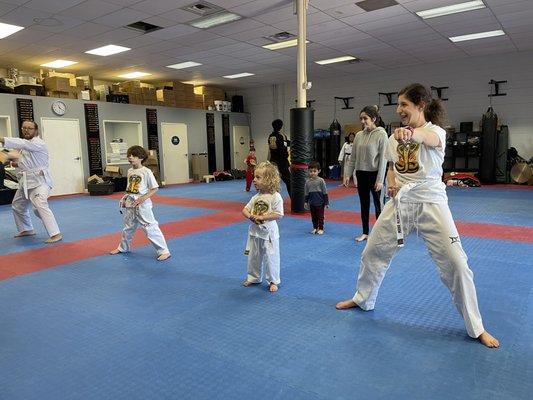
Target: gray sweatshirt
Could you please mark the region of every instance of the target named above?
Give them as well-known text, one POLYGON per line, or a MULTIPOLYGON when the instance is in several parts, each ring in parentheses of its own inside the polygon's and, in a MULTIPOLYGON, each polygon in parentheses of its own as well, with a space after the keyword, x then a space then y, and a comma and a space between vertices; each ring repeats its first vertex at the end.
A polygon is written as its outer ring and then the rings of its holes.
POLYGON ((353 170, 372 171, 379 171, 375 182, 383 182, 385 175, 387 163, 386 158, 386 154, 388 143, 388 135, 383 127, 378 127, 371 131, 363 130, 357 133, 354 140, 351 154, 348 163, 350 175, 353 174, 353 170))

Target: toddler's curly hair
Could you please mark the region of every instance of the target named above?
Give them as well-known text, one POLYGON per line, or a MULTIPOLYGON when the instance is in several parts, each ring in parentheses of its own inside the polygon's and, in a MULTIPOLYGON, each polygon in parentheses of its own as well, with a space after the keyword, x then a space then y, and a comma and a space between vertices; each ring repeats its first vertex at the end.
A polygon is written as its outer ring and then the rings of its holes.
POLYGON ((273 193, 280 191, 280 175, 277 166, 269 161, 265 161, 260 163, 256 168, 254 173, 262 172, 265 183, 267 187, 268 192, 273 193))

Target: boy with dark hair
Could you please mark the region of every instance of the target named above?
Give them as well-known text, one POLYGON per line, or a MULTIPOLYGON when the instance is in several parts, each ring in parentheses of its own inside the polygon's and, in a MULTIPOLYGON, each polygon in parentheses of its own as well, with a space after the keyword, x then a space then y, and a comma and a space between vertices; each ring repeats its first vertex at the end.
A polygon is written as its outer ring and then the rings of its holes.
POLYGON ((309 173, 309 178, 306 182, 305 187, 305 208, 309 210, 310 208, 313 226, 311 233, 320 235, 324 234, 324 209, 329 206, 329 200, 326 185, 324 179, 318 176, 321 171, 320 164, 316 161, 312 161, 309 165, 308 169, 309 173))
POLYGON ((153 214, 151 197, 156 193, 159 187, 152 171, 141 164, 149 157, 147 152, 142 146, 133 146, 128 149, 127 154, 128 160, 133 167, 128 170, 127 179, 127 186, 126 193, 120 201, 120 206, 124 211, 124 227, 121 241, 118 247, 110 252, 110 254, 115 254, 127 252, 131 251, 131 245, 135 232, 139 226, 144 230, 149 240, 156 249, 158 261, 163 261, 167 259, 171 256, 165 239, 157 221, 153 214))

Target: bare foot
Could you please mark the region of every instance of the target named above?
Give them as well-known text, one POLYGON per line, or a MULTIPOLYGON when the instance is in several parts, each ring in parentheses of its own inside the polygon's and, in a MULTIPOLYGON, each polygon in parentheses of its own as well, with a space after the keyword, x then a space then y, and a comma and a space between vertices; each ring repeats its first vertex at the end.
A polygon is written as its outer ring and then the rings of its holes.
POLYGON ((361 242, 367 240, 368 236, 367 234, 363 234, 355 238, 356 243, 357 242, 361 242))
POLYGON ((166 260, 171 257, 171 254, 169 253, 164 253, 160 255, 157 258, 158 261, 162 261, 166 260))
POLYGON ((336 305, 336 309, 341 310, 348 309, 352 308, 357 307, 357 304, 351 299, 343 301, 337 303, 336 305))
POLYGON ((269 291, 272 293, 279 291, 278 290, 278 285, 277 285, 274 283, 270 283, 269 287, 269 291))
POLYGON ((484 345, 490 348, 498 348, 500 344, 498 340, 486 331, 484 331, 478 338, 479 341, 484 345))
POLYGON ((115 255, 121 253, 121 252, 118 248, 116 249, 115 249, 109 252, 110 255, 115 255))
POLYGON ((259 283, 255 282, 253 282, 246 280, 242 282, 242 284, 244 287, 248 287, 259 283))
POLYGON ((62 236, 59 232, 59 234, 54 235, 48 238, 44 243, 46 244, 50 244, 55 243, 62 240, 62 236))
POLYGON ((14 236, 15 238, 27 236, 32 236, 36 235, 35 231, 33 230, 26 230, 28 231, 24 231, 20 232, 14 236))

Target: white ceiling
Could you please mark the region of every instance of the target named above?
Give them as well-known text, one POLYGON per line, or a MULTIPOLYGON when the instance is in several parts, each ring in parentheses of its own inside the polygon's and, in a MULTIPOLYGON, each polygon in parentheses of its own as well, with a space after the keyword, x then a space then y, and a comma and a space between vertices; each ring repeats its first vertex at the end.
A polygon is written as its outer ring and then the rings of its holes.
MULTIPOLYGON (((36 70, 40 64, 58 59, 69 59, 80 63, 64 70, 80 75, 91 74, 96 78, 117 81, 118 75, 135 70, 142 70, 153 74, 145 80, 176 79, 236 87, 256 86, 295 80, 296 62, 296 47, 271 52, 260 46, 271 42, 264 37, 283 31, 297 34, 297 23, 292 0, 207 0, 242 16, 242 20, 205 30, 194 28, 186 23, 199 17, 179 8, 191 4, 195 0, 0 0, 0 22, 24 26, 23 30, 0 41, 0 67, 12 66, 27 70, 36 70), (83 54, 88 50, 109 44, 128 46, 132 51, 107 57, 83 54), (139 19, 165 28, 145 35, 122 27, 139 19), (192 60, 202 63, 200 67, 177 71, 164 66, 192 60), (220 76, 250 71, 256 76, 230 81, 220 76), (44 19, 43 23, 35 23, 36 18, 44 19)), ((467 0, 396 0, 400 4, 381 10, 366 12, 354 4, 356 0, 310 0, 308 14, 308 73, 310 80, 425 63, 476 56, 533 50, 533 0, 484 0, 487 8, 422 21, 414 12, 459 3, 467 0), (449 42, 448 37, 503 28, 505 36, 455 43, 449 42), (347 54, 363 59, 360 63, 317 66, 313 61, 347 54)))

